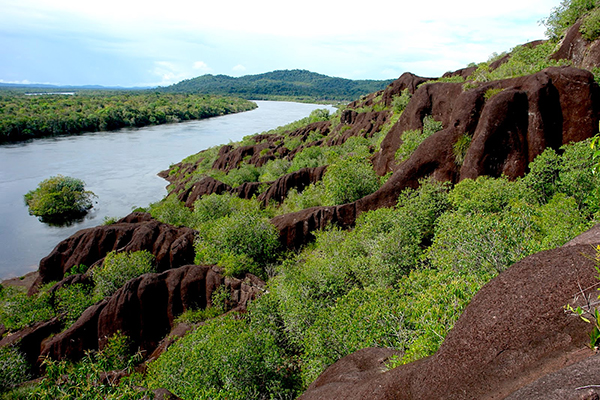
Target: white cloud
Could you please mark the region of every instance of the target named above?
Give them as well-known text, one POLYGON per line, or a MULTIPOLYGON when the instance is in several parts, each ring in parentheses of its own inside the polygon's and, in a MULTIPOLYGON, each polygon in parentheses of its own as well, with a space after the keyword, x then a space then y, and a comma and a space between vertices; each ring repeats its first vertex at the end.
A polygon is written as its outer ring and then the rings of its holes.
POLYGON ((238 64, 232 68, 233 71, 240 72, 246 71, 246 67, 244 65, 238 64))
POLYGON ((195 61, 193 65, 193 69, 197 70, 206 71, 210 71, 211 69, 205 62, 201 61, 195 61))

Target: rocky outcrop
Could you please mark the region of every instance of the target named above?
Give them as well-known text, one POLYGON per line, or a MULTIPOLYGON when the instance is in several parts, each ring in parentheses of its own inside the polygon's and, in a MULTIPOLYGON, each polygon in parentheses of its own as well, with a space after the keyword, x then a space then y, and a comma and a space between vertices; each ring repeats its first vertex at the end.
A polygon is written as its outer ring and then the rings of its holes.
POLYGON ((110 251, 129 252, 147 250, 155 256, 156 265, 159 272, 191 263, 194 259, 194 250, 193 246, 195 231, 185 227, 176 227, 156 221, 147 213, 133 213, 113 224, 81 230, 57 245, 51 253, 40 261, 39 268, 39 275, 35 283, 30 289, 30 294, 34 293, 40 284, 62 279, 65 273, 75 266, 82 264, 89 267, 101 261, 110 251))
POLYGON ((128 336, 135 348, 139 348, 148 355, 156 349, 160 341, 173 329, 175 318, 188 309, 203 309, 212 305, 212 293, 224 284, 229 293, 231 309, 243 311, 250 300, 260 295, 265 283, 250 274, 243 280, 232 278, 225 278, 217 267, 189 265, 159 273, 145 274, 128 282, 113 295, 89 308, 84 313, 69 329, 47 340, 42 346, 41 357, 48 356, 57 359, 67 359, 76 360, 82 357, 86 350, 103 348, 108 338, 119 331, 128 336))
MULTIPOLYGON (((590 245, 596 245, 600 227, 596 226, 588 238, 553 250, 537 253, 520 261, 491 281, 476 294, 438 351, 431 357, 387 371, 352 379, 338 370, 356 355, 351 355, 330 367, 308 389, 301 399, 362 399, 366 398, 389 399, 463 399, 536 398, 577 398, 586 392, 577 392, 577 387, 593 384, 591 372, 597 370, 598 360, 593 351, 586 347, 592 326, 563 311, 566 304, 580 305, 582 301, 582 287, 585 295, 597 297, 597 279, 592 257, 585 257, 594 251, 590 245), (330 369, 339 371, 331 374, 330 369)), ((380 355, 367 349, 360 357, 368 364, 375 363, 380 355)), ((353 368, 349 372, 351 378, 356 375, 353 368)))
POLYGON ((523 175, 531 161, 548 147, 557 149, 564 144, 583 140, 594 135, 598 131, 600 90, 590 72, 570 67, 547 69, 534 75, 486 83, 465 92, 461 83, 434 83, 423 85, 417 90, 397 123, 382 142, 381 150, 373 159, 374 168, 381 175, 393 170, 393 175, 378 191, 353 203, 335 207, 319 207, 273 218, 273 222, 280 230, 282 243, 296 246, 311 240, 311 229, 324 227, 328 223, 336 223, 342 226, 352 226, 356 217, 362 212, 395 205, 400 192, 407 187, 418 187, 420 179, 430 176, 437 180, 454 182, 483 175, 515 178, 523 175), (426 139, 405 162, 397 164, 395 154, 402 142, 401 136, 404 131, 423 128, 423 117, 430 115, 443 124, 443 129, 426 139), (457 159, 454 148, 455 143, 466 134, 472 142, 466 151, 462 165, 457 159))
POLYGON ((573 66, 590 70, 600 65, 600 40, 589 41, 584 38, 580 32, 582 21, 580 20, 568 29, 564 37, 558 50, 553 54, 552 58, 556 60, 566 60, 571 61, 573 66))

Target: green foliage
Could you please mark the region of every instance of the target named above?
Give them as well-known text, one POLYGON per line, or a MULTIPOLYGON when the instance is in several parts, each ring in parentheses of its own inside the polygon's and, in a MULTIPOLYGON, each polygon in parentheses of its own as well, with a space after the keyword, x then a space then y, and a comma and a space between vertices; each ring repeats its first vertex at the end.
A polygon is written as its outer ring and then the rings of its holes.
POLYGON ((600 8, 596 8, 587 15, 583 21, 581 26, 580 31, 585 39, 589 41, 594 41, 600 37, 600 8))
POLYGON ((532 195, 528 189, 524 185, 519 182, 511 181, 504 177, 500 178, 492 178, 488 176, 480 176, 476 180, 466 179, 457 184, 449 194, 449 199, 453 207, 459 212, 463 214, 476 213, 493 213, 500 212, 506 208, 511 202, 520 199, 531 199, 532 195))
POLYGON ((176 196, 169 196, 160 201, 149 205, 148 210, 152 217, 158 221, 176 226, 185 226, 192 227, 196 225, 196 221, 195 216, 189 208, 185 207, 184 203, 179 201, 176 196))
POLYGON ((274 261, 279 248, 278 233, 276 229, 267 218, 257 213, 242 212, 229 215, 203 224, 199 229, 199 235, 195 245, 196 249, 196 256, 195 263, 200 264, 220 264, 224 269, 225 275, 241 275, 245 272, 251 272, 263 276, 262 270, 268 263, 274 261))
POLYGON ((171 346, 160 358, 149 365, 147 380, 151 388, 166 388, 178 396, 192 400, 209 399, 292 398, 298 395, 298 382, 290 369, 287 357, 277 345, 273 336, 266 332, 258 329, 246 320, 229 315, 222 318, 209 321, 171 346))
POLYGON ((16 331, 32 324, 52 318, 55 314, 52 306, 51 297, 48 292, 53 283, 50 283, 41 288, 38 293, 30 297, 27 296, 25 288, 21 287, 2 287, 0 294, 0 323, 4 325, 9 331, 16 331))
POLYGON ((590 11, 596 8, 598 5, 596 0, 562 0, 559 6, 555 7, 548 18, 542 20, 547 29, 546 34, 550 39, 555 41, 561 38, 570 26, 571 26, 580 18, 590 11))
POLYGON ((64 315, 63 319, 66 327, 68 327, 74 323, 83 313, 87 308, 94 304, 93 289, 90 285, 78 284, 74 284, 72 285, 64 286, 56 291, 54 300, 56 312, 59 315, 64 315))
POLYGON ((278 209, 278 213, 281 214, 295 212, 312 207, 321 206, 328 204, 323 180, 310 185, 301 192, 299 192, 294 188, 290 189, 284 201, 278 209))
MULTIPOLYGON (((276 160, 271 160, 264 165, 262 172, 258 180, 261 182, 268 182, 276 180, 287 173, 291 165, 291 162, 285 159, 274 159, 276 160)), ((315 148, 320 148, 319 146, 315 148)))
POLYGON ((29 366, 24 356, 15 348, 7 346, 0 347, 0 394, 11 389, 30 378, 29 370, 29 366))
POLYGON ((561 158, 553 148, 548 148, 533 161, 529 166, 530 171, 523 179, 524 184, 534 191, 537 201, 541 203, 546 203, 556 192, 559 178, 561 158))
POLYGON ((146 273, 155 272, 154 256, 146 250, 141 251, 116 253, 115 250, 107 254, 101 267, 94 268, 93 277, 95 285, 95 295, 100 298, 103 298, 111 295, 115 292, 129 280, 146 273))
POLYGON ((85 212, 92 207, 91 197, 96 196, 90 191, 85 191, 84 182, 75 178, 58 175, 49 178, 39 183, 36 189, 28 192, 24 197, 25 201, 29 208, 29 213, 43 218, 49 218, 65 216, 71 214, 80 214, 85 212))
POLYGON ((352 156, 338 160, 336 163, 330 165, 323 177, 325 193, 328 205, 335 205, 349 203, 357 200, 377 190, 380 185, 379 178, 368 161, 365 161, 362 157, 352 156))
POLYGON ((505 89, 501 88, 490 88, 485 92, 484 97, 487 101, 488 100, 495 95, 500 93, 505 89))
POLYGON ((204 309, 188 309, 178 316, 175 322, 180 323, 184 322, 191 324, 197 324, 216 317, 223 314, 229 310, 228 303, 230 299, 231 295, 226 286, 225 285, 221 285, 213 292, 210 305, 204 309))
POLYGON ((466 156, 468 150, 471 144, 472 140, 472 136, 467 134, 462 134, 458 139, 453 146, 453 153, 455 157, 455 161, 458 166, 462 166, 466 156))
MULTIPOLYGON (((555 51, 556 44, 550 41, 548 41, 535 46, 529 45, 516 46, 512 49, 509 60, 493 70, 490 70, 490 62, 486 62, 479 64, 476 70, 467 80, 477 82, 487 82, 533 74, 538 72, 548 67, 565 65, 569 63, 564 60, 553 60, 549 58, 555 51)), ((464 87, 465 91, 473 86, 464 87)))
POLYGON ((64 134, 78 134, 84 132, 113 130, 125 127, 137 127, 204 118, 249 110, 257 107, 255 103, 239 99, 201 95, 164 94, 145 92, 96 92, 92 93, 80 92, 73 96, 65 95, 30 96, 24 95, 0 96, 0 142, 31 139, 31 138, 64 134))
POLYGON ((46 373, 45 377, 32 393, 33 398, 45 400, 73 399, 112 400, 139 400, 149 395, 149 391, 140 388, 139 383, 130 378, 125 378, 117 382, 109 377, 105 378, 103 376, 106 371, 121 370, 131 372, 134 366, 141 361, 141 354, 131 356, 129 352, 128 338, 118 332, 113 337, 109 338, 104 349, 98 352, 88 352, 80 362, 73 364, 67 361, 55 361, 47 358, 42 363, 46 373))
POLYGON ((302 366, 302 376, 306 387, 328 366, 341 358, 365 347, 380 347, 404 350, 409 344, 413 333, 404 318, 404 301, 400 292, 392 289, 385 289, 365 290, 353 289, 346 295, 338 299, 332 307, 320 310, 314 322, 307 332, 303 344, 303 358, 305 362, 302 366))
POLYGON ((402 162, 408 159, 414 152, 419 145, 426 139, 435 133, 443 129, 442 123, 438 121, 434 120, 432 116, 426 116, 423 121, 423 130, 409 130, 402 133, 402 143, 396 152, 395 158, 398 162, 402 162))

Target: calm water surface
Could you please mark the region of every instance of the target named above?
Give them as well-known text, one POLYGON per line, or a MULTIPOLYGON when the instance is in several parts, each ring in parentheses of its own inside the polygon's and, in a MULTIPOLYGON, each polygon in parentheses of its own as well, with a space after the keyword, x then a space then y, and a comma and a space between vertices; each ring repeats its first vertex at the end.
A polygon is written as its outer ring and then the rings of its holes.
POLYGON ((49 254, 59 242, 81 229, 102 224, 104 217, 122 217, 130 213, 132 209, 160 200, 165 195, 167 182, 160 178, 156 174, 192 154, 212 146, 241 140, 244 136, 265 131, 308 116, 312 110, 319 108, 334 109, 320 105, 280 102, 256 101, 260 108, 248 112, 203 120, 135 129, 123 129, 118 131, 90 133, 78 136, 47 138, 19 144, 0 145, 0 279, 22 275, 37 268, 39 260, 49 254), (23 200, 23 195, 36 187, 41 180, 58 174, 75 177, 84 180, 87 189, 92 191, 98 196, 94 207, 84 220, 67 227, 56 227, 48 226, 29 214, 23 200))

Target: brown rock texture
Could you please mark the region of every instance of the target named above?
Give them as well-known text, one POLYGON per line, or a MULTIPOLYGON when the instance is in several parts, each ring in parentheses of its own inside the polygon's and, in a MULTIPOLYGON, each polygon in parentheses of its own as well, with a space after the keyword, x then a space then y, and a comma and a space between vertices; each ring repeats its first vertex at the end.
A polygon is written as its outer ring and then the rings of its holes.
MULTIPOLYGON (((438 351, 431 357, 359 380, 349 379, 343 374, 325 371, 308 389, 301 399, 456 399, 538 398, 577 398, 586 392, 575 393, 577 385, 592 384, 593 373, 598 367, 597 355, 586 346, 592 326, 563 311, 566 304, 578 305, 582 287, 587 294, 598 296, 594 286, 597 282, 596 273, 593 263, 585 254, 594 254, 591 246, 598 243, 582 240, 578 243, 535 254, 520 261, 491 281, 476 294, 438 351)), ((348 365, 348 360, 343 359, 329 368, 338 371, 340 365, 348 365)), ((348 373, 353 376, 355 372, 351 368, 348 373)), ((600 232, 600 225, 592 229, 600 232)), ((597 234, 587 234, 595 239, 597 234)))
POLYGON ((224 278, 219 267, 188 265, 160 273, 145 274, 131 280, 110 297, 87 309, 81 317, 70 328, 47 340, 42 347, 41 356, 49 356, 56 359, 66 359, 76 360, 82 357, 86 350, 103 348, 107 339, 118 331, 128 336, 135 347, 141 349, 147 356, 157 348, 159 343, 174 327, 175 318, 189 308, 204 309, 212 304, 211 295, 217 289, 224 284, 230 294, 231 309, 243 311, 250 300, 260 295, 265 282, 249 274, 244 280, 232 278, 224 278))
POLYGON ((35 283, 30 289, 30 294, 35 292, 39 284, 46 283, 55 280, 60 281, 66 272, 76 265, 83 264, 89 267, 101 261, 110 251, 129 252, 147 250, 155 256, 158 271, 163 271, 194 262, 194 252, 193 243, 196 231, 185 227, 176 227, 156 221, 148 213, 133 213, 113 224, 81 230, 58 244, 51 253, 40 261, 39 268, 39 275, 35 283))

